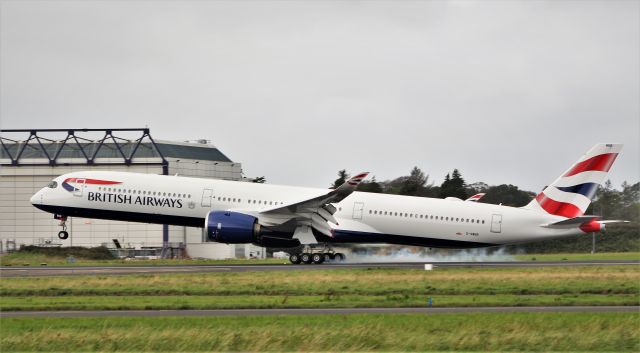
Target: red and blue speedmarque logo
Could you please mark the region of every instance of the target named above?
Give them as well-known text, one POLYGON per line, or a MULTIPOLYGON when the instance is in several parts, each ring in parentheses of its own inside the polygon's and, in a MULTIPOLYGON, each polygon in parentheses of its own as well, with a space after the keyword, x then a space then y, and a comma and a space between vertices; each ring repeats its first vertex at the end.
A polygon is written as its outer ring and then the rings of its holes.
POLYGON ((70 192, 80 190, 75 186, 79 184, 102 185, 114 185, 121 184, 121 182, 94 179, 80 178, 67 178, 61 184, 64 189, 70 192))

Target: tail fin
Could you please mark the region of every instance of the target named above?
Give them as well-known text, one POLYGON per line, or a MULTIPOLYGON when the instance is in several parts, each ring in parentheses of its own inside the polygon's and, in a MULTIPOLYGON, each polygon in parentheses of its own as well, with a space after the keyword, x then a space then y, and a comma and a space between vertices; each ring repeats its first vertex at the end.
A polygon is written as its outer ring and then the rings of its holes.
POLYGON ((550 214, 570 218, 582 216, 591 202, 597 190, 598 186, 602 184, 615 160, 622 149, 623 144, 598 144, 593 147, 562 175, 540 193, 527 205, 522 208, 536 210, 550 214))

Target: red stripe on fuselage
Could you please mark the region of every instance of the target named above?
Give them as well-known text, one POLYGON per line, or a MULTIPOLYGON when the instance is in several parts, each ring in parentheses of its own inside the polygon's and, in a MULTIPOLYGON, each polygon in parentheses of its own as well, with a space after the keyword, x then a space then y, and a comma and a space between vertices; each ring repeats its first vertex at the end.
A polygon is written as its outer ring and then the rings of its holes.
POLYGON ((77 182, 78 179, 82 180, 84 179, 85 180, 85 184, 108 185, 121 184, 121 182, 110 181, 104 180, 93 179, 79 178, 67 178, 68 179, 64 180, 65 183, 72 182, 77 182))
POLYGON ((572 204, 557 201, 550 198, 543 193, 541 193, 536 196, 536 200, 544 210, 550 214, 571 218, 579 216, 584 213, 576 206, 572 204))
POLYGON ((608 153, 604 154, 598 155, 578 163, 565 174, 564 177, 575 175, 582 172, 589 171, 603 171, 608 172, 615 160, 618 154, 616 153, 608 153))

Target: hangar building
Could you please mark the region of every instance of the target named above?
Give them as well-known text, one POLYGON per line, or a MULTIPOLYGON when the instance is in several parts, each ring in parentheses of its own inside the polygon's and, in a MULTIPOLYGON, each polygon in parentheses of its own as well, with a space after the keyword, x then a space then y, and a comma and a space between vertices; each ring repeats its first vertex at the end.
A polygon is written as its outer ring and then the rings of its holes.
POLYGON ((174 142, 155 140, 146 129, 82 129, 0 130, 0 239, 5 250, 8 245, 91 246, 112 245, 115 238, 123 247, 134 248, 173 247, 186 247, 187 254, 192 257, 213 258, 225 258, 246 257, 250 254, 257 255, 262 249, 251 246, 204 243, 202 229, 197 228, 90 219, 71 217, 66 221, 70 237, 65 240, 58 239, 59 223, 52 215, 37 209, 29 203, 30 197, 55 177, 68 172, 83 170, 105 170, 211 178, 241 181, 243 177, 241 164, 231 160, 216 147, 203 140, 196 142, 174 142))

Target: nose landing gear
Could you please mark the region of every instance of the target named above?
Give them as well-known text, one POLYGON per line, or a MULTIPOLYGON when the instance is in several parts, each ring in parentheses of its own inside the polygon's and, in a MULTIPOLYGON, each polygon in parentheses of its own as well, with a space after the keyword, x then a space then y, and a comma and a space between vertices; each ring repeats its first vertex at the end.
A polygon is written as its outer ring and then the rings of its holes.
POLYGON ((58 234, 59 239, 65 240, 69 237, 66 224, 67 216, 59 215, 54 215, 54 219, 60 220, 60 224, 59 224, 62 228, 62 229, 58 234))

